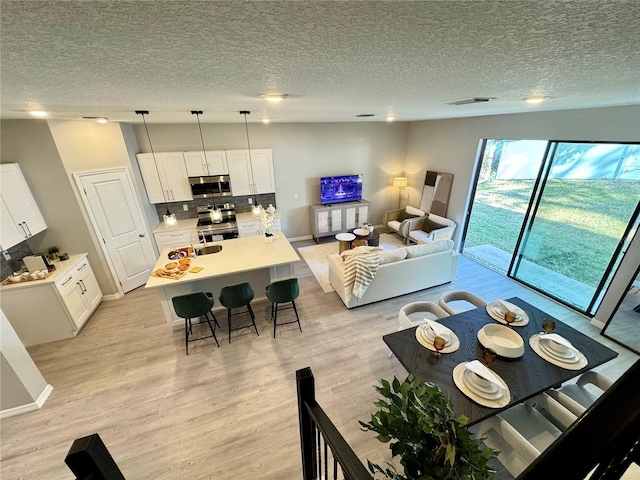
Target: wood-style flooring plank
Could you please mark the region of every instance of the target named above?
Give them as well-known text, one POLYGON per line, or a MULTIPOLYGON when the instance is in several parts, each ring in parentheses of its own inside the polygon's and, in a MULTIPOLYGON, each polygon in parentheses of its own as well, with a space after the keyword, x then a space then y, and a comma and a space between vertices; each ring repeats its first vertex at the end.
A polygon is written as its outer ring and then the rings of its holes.
MULTIPOLYGON (((111 303, 103 301, 78 337, 29 348, 29 353, 54 390, 41 410, 3 420, 0 429, 1 455, 0 478, 30 480, 74 479, 63 460, 74 439, 98 432, 127 479, 274 479, 299 479, 301 471, 295 380, 295 370, 310 366, 316 378, 316 398, 363 461, 368 457, 380 464, 389 458, 388 446, 377 441, 371 433, 361 431, 357 420, 368 421, 377 395, 372 387, 380 378, 405 377, 407 373, 395 358, 390 358, 381 336, 398 330, 397 311, 408 302, 423 300, 435 301, 445 290, 470 290, 486 300, 517 296, 554 315, 620 353, 619 357, 597 369, 615 379, 639 357, 603 337, 585 318, 461 256, 457 277, 452 283, 348 311, 335 293, 324 293, 303 260, 294 266, 302 293, 296 302, 302 323, 302 334, 295 323, 277 327, 277 338, 273 339, 269 302, 254 303, 259 336, 249 329, 233 332, 231 345, 227 343, 225 312, 216 313, 222 328, 217 331, 221 346, 217 348, 211 339, 190 344, 190 356, 185 356, 183 330, 172 331, 165 322, 156 291, 140 288, 111 303)), ((295 247, 312 245, 312 241, 296 242, 295 247)))

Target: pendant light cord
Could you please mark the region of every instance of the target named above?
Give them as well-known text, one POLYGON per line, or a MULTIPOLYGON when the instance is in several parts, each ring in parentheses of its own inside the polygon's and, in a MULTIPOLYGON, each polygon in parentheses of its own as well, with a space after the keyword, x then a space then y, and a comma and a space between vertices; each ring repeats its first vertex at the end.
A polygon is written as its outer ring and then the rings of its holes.
MULTIPOLYGON (((203 150, 204 160, 205 166, 206 164, 207 178, 211 185, 211 177, 208 163, 206 157, 206 152, 201 125, 199 117, 204 111, 191 111, 191 115, 192 114, 196 115, 203 150)), ((211 194, 214 210, 217 206, 214 199, 213 191, 211 188, 211 194)))
MULTIPOLYGON (((250 111, 240 111, 240 114, 244 115, 245 126, 247 142, 249 158, 249 161, 251 172, 252 181, 255 182, 255 178, 254 174, 251 154, 251 150, 249 136, 247 119, 247 115, 250 114, 250 111)), ((254 187, 253 192, 255 194, 256 194, 255 189, 254 187)), ((251 184, 255 187, 255 184, 256 183, 251 184)))
POLYGON ((142 117, 149 143, 155 167, 161 187, 167 215, 171 215, 170 214, 167 201, 164 189, 162 185, 161 180, 160 174, 156 160, 154 150, 152 145, 148 128, 146 122, 145 118, 145 114, 150 113, 147 111, 135 111, 136 114, 140 114, 142 117))

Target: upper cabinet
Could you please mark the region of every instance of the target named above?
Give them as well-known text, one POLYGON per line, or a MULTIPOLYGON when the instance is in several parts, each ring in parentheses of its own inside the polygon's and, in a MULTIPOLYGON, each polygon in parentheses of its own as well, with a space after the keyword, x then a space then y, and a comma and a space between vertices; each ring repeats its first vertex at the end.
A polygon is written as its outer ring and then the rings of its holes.
POLYGON ((268 193, 275 193, 275 179, 272 155, 271 149, 252 149, 251 151, 247 150, 228 150, 226 153, 232 192, 234 196, 259 194, 268 193))
POLYGON ((142 153, 137 155, 138 161, 150 203, 158 203, 184 201, 188 201, 193 199, 186 169, 184 157, 182 152, 160 152, 155 154, 155 163, 153 154, 147 153, 142 153))
POLYGON ((0 179, 1 211, 0 224, 1 228, 0 235, 0 249, 5 250, 46 229, 47 226, 18 165, 14 163, 0 165, 0 179))
POLYGON ((206 159, 203 152, 184 152, 184 158, 188 175, 190 177, 225 175, 229 173, 227 165, 227 158, 224 150, 218 151, 206 151, 206 159))

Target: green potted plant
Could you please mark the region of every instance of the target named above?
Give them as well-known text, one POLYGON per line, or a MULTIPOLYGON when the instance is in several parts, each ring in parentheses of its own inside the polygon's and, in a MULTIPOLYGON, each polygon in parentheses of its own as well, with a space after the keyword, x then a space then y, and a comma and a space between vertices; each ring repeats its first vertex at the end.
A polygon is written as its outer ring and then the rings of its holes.
POLYGON ((59 247, 55 246, 50 246, 47 251, 50 260, 56 260, 58 259, 59 247))
POLYGON ((403 473, 397 472, 395 464, 387 462, 386 469, 368 460, 369 469, 373 474, 380 473, 386 478, 397 480, 427 480, 462 479, 483 480, 493 478, 495 471, 486 463, 497 455, 495 451, 485 447, 481 441, 473 438, 467 426, 468 417, 454 413, 451 401, 437 385, 420 381, 410 374, 402 384, 395 376, 391 384, 385 379, 380 380, 381 386, 374 387, 383 398, 373 403, 379 410, 372 414, 370 423, 359 422, 363 429, 376 432, 378 440, 385 443, 389 442, 393 458, 399 455, 403 473))

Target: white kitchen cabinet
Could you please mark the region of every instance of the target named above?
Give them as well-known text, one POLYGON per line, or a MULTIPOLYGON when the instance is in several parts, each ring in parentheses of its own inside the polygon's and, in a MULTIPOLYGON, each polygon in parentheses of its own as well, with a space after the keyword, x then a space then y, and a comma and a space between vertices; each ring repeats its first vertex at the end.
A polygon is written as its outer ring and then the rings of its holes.
POLYGON ((102 294, 90 265, 85 256, 81 261, 76 263, 66 276, 64 276, 56 282, 56 286, 75 325, 79 329, 84 323, 89 316, 95 309, 102 298, 102 294))
POLYGON ((0 249, 5 250, 46 229, 47 226, 22 173, 18 164, 0 164, 0 194, 2 201, 0 223, 0 249))
MULTIPOLYGON (((238 231, 238 235, 240 238, 259 235, 264 235, 266 230, 259 219, 245 221, 241 220, 237 220, 238 231)), ((275 234, 281 232, 281 223, 280 218, 274 218, 271 226, 269 229, 269 233, 275 234)))
POLYGON ((154 233, 155 240, 159 251, 160 252, 165 249, 182 247, 191 245, 191 236, 194 229, 190 229, 188 230, 175 230, 168 232, 154 233))
POLYGON ((183 201, 188 201, 193 199, 187 173, 184 157, 182 152, 160 152, 155 154, 155 163, 153 154, 147 153, 142 153, 137 155, 138 161, 150 204, 183 201))
POLYGON ((227 175, 229 172, 228 170, 226 154, 224 150, 218 151, 206 151, 206 159, 203 151, 184 152, 184 157, 187 173, 189 177, 194 177, 223 175, 227 175))
POLYGON ((2 309, 25 346, 35 345, 75 336, 97 307, 103 296, 87 258, 86 254, 72 255, 68 261, 55 261, 56 271, 44 279, 1 286, 2 302, 2 309))
POLYGON ((275 193, 275 179, 272 155, 271 149, 252 149, 251 151, 247 150, 227 150, 226 153, 232 193, 234 196, 251 195, 267 193, 275 193))

